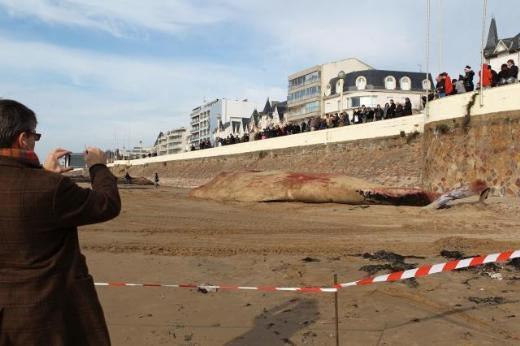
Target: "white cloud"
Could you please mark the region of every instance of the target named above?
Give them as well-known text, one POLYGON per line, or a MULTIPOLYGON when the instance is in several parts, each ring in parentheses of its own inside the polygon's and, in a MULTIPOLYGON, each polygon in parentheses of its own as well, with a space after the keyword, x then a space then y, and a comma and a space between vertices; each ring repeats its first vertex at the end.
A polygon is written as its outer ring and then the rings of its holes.
POLYGON ((120 145, 134 145, 140 140, 150 145, 159 131, 188 124, 190 110, 201 103, 204 96, 208 99, 219 97, 236 98, 246 98, 262 104, 267 96, 283 98, 287 90, 263 82, 260 73, 254 70, 199 62, 185 62, 147 58, 136 58, 65 48, 43 43, 0 40, 0 46, 4 53, 0 55, 0 73, 4 76, 0 86, 0 97, 15 98, 33 108, 40 116, 40 127, 47 132, 43 146, 45 150, 68 143, 73 150, 80 150, 84 144, 94 144, 106 147, 113 147, 116 136, 120 145))
POLYGON ((173 0, 157 0, 153 1, 129 0, 0 0, 0 5, 7 9, 8 13, 13 16, 33 17, 48 23, 83 27, 106 31, 116 36, 124 36, 138 34, 140 30, 154 30, 167 33, 175 33, 195 25, 205 25, 223 21, 230 13, 221 6, 208 3, 203 6, 196 6, 193 1, 173 0))

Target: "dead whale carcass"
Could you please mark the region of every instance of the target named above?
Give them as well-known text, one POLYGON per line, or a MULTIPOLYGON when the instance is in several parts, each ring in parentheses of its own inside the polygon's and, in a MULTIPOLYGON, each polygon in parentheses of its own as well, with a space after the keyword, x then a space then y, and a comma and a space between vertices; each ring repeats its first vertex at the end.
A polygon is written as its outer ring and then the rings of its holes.
POLYGON ((281 171, 238 171, 240 172, 221 173, 208 183, 192 190, 190 196, 197 198, 227 201, 259 202, 280 201, 295 201, 315 203, 325 203, 329 202, 351 204, 378 204, 424 206, 429 204, 437 198, 438 194, 426 192, 417 188, 395 188, 387 187, 344 175, 323 173, 319 174, 297 173, 281 171))

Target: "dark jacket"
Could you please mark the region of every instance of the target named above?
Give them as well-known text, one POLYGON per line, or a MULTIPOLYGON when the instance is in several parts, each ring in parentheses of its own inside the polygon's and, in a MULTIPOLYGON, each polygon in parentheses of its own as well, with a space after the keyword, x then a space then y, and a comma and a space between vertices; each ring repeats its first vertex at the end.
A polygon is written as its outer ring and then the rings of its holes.
POLYGON ((92 189, 81 188, 66 176, 27 166, 13 159, 0 156, 0 345, 109 345, 110 340, 102 309, 91 277, 79 246, 77 227, 109 220, 119 215, 121 204, 115 178, 105 165, 94 165, 90 170, 92 189))
POLYGON ((466 72, 464 78, 463 77, 464 86, 467 92, 475 90, 474 89, 474 84, 473 79, 475 74, 474 71, 471 70, 466 72))
POLYGON ((396 113, 396 105, 395 103, 391 103, 387 111, 387 118, 391 118, 395 117, 396 113))
POLYGON ((446 93, 445 88, 445 79, 443 78, 437 82, 436 89, 439 94, 443 93, 444 94, 446 93))
POLYGON ((497 77, 499 81, 502 80, 506 80, 511 77, 509 69, 503 69, 505 70, 500 70, 497 77))
POLYGON ((494 86, 498 85, 499 81, 498 73, 495 70, 491 69, 492 85, 493 86, 494 86))
POLYGON ((406 101, 404 105, 403 114, 404 115, 412 115, 412 105, 410 101, 406 101))
POLYGON ((509 77, 511 77, 517 79, 518 79, 518 66, 514 65, 509 68, 509 77))
POLYGON ((396 108, 395 115, 395 117, 400 117, 404 115, 403 110, 403 108, 401 104, 399 103, 396 108))

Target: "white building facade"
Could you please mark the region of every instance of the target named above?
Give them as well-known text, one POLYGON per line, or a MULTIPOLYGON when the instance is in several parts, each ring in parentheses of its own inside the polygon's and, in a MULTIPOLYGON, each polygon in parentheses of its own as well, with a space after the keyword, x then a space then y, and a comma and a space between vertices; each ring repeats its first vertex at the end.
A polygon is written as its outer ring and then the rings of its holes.
POLYGON ((241 101, 224 99, 216 99, 193 109, 190 116, 191 117, 190 146, 194 146, 195 148, 199 148, 201 143, 209 141, 213 147, 215 143, 214 133, 216 132, 219 123, 224 124, 229 123, 231 127, 235 124, 242 126, 243 119, 248 119, 255 108, 255 104, 246 99, 241 101))
POLYGON ((355 58, 351 58, 343 60, 314 66, 293 74, 288 77, 287 120, 290 122, 317 116, 324 113, 324 91, 330 80, 341 73, 345 74, 351 72, 372 69, 371 66, 355 58))
POLYGON ((144 158, 151 156, 154 150, 154 147, 153 147, 134 146, 136 147, 130 148, 132 149, 127 149, 123 147, 122 149, 116 149, 116 155, 115 155, 118 159, 129 160, 144 158))
POLYGON ((166 132, 161 132, 158 136, 153 149, 155 155, 163 155, 174 154, 183 152, 187 151, 188 147, 188 130, 182 126, 181 128, 174 129, 166 132))
POLYGON ((379 105, 383 108, 385 104, 393 100, 396 104, 400 103, 404 104, 406 98, 409 98, 412 104, 412 109, 419 110, 423 109, 421 97, 426 95, 433 84, 431 75, 425 73, 415 72, 380 70, 371 69, 362 71, 353 72, 346 74, 340 74, 330 80, 325 89, 324 106, 324 114, 339 113, 345 111, 349 111, 363 106, 372 107, 379 105))

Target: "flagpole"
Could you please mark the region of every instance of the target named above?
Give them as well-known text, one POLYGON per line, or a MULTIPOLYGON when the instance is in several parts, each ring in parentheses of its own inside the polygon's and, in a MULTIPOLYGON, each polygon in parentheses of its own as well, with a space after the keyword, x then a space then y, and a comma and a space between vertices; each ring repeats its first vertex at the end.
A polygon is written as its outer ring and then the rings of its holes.
POLYGON ((483 84, 484 66, 483 68, 484 60, 484 48, 485 32, 485 28, 487 12, 487 0, 483 0, 483 7, 482 26, 481 47, 481 53, 480 74, 480 107, 484 106, 483 105, 483 84))
POLYGON ((427 118, 429 115, 429 96, 431 91, 434 85, 430 85, 429 75, 430 47, 430 37, 431 15, 431 0, 427 0, 427 25, 426 52, 426 79, 428 82, 429 88, 427 89, 425 109, 425 114, 427 118))

